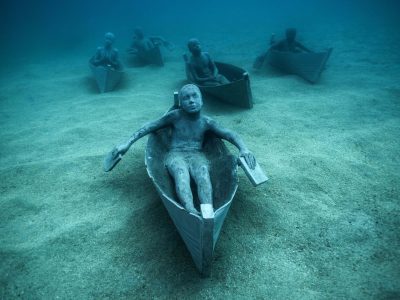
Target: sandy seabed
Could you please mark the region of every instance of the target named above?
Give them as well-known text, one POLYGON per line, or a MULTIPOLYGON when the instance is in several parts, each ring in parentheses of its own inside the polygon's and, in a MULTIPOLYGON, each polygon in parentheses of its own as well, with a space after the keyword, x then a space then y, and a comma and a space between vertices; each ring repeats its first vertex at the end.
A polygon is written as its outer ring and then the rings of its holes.
POLYGON ((254 98, 254 109, 243 110, 206 99, 204 112, 241 135, 270 178, 268 183, 254 189, 241 170, 238 190, 216 246, 211 277, 201 278, 147 175, 144 163, 145 138, 136 143, 111 173, 102 172, 102 159, 114 145, 124 141, 144 123, 162 115, 173 101, 172 93, 182 85, 185 77, 181 55, 185 50, 184 44, 166 55, 166 67, 126 67, 124 79, 114 92, 99 94, 87 66, 87 48, 78 55, 69 54, 46 60, 30 60, 15 68, 4 69, 1 75, 0 98, 0 298, 54 299, 59 298, 183 298, 334 299, 400 299, 400 218, 400 77, 399 40, 389 36, 337 31, 326 36, 317 32, 307 37, 322 45, 333 46, 334 51, 318 84, 312 86, 296 76, 288 76, 272 70, 253 71, 250 64, 264 44, 258 37, 242 32, 242 39, 228 40, 220 36, 210 37, 205 46, 216 60, 230 62, 249 70, 254 98), (251 53, 246 50, 250 44, 257 45, 251 53))

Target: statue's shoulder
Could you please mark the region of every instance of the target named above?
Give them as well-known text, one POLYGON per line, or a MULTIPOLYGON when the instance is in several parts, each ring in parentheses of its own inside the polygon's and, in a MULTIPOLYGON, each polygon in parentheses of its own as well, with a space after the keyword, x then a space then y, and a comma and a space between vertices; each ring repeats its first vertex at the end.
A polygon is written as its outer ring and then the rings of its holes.
POLYGON ((203 56, 206 60, 210 62, 211 60, 212 62, 212 59, 209 53, 207 52, 203 52, 203 56))
POLYGON ((172 121, 177 119, 181 117, 182 111, 180 108, 174 108, 169 111, 168 112, 165 116, 169 119, 172 120, 172 121))
POLYGON ((214 126, 212 125, 216 124, 216 121, 210 117, 205 115, 203 115, 203 119, 205 123, 209 126, 214 126))

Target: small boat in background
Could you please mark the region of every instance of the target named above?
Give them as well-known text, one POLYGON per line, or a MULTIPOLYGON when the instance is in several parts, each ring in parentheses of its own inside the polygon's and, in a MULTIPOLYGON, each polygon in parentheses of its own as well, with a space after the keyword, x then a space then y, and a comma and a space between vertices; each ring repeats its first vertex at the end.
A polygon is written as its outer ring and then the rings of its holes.
POLYGON ((332 47, 326 51, 322 52, 291 52, 272 50, 270 49, 266 54, 266 62, 273 67, 278 69, 283 72, 290 74, 294 74, 299 76, 311 83, 316 83, 325 67, 327 61, 332 51, 332 47))
POLYGON ((184 55, 185 65, 187 80, 197 85, 202 92, 211 96, 223 102, 244 108, 252 108, 253 106, 249 75, 247 71, 236 66, 230 64, 219 62, 214 62, 220 74, 226 77, 230 82, 226 84, 222 84, 213 86, 200 85, 195 82, 194 81, 188 69, 188 59, 186 55, 184 55))
POLYGON ((144 63, 149 64, 151 64, 159 66, 164 66, 164 61, 163 56, 161 50, 159 46, 155 46, 144 53, 141 53, 140 56, 144 63))
POLYGON ((120 81, 123 73, 122 68, 121 70, 117 70, 111 67, 101 66, 95 66, 91 63, 89 63, 89 65, 91 69, 97 83, 99 89, 101 93, 112 91, 120 81))

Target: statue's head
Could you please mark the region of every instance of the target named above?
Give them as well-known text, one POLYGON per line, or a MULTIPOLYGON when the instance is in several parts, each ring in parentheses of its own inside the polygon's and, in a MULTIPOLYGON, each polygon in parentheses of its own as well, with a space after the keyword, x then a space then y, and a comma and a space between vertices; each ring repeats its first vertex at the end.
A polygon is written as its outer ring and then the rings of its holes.
POLYGON ((201 93, 199 89, 196 85, 192 84, 188 84, 183 86, 180 90, 178 94, 180 105, 183 110, 188 113, 199 113, 203 105, 202 97, 201 93))
POLYGON ((106 46, 108 46, 112 45, 115 40, 115 35, 113 33, 109 32, 107 32, 104 37, 105 38, 105 42, 106 46))
POLYGON ((134 36, 138 39, 142 39, 144 38, 144 34, 142 28, 138 27, 134 29, 134 36))
POLYGON ((198 39, 193 38, 189 40, 187 44, 189 51, 194 54, 202 52, 201 51, 200 43, 198 39))
POLYGON ((293 42, 295 40, 297 32, 295 28, 290 28, 286 29, 286 38, 289 42, 293 42))

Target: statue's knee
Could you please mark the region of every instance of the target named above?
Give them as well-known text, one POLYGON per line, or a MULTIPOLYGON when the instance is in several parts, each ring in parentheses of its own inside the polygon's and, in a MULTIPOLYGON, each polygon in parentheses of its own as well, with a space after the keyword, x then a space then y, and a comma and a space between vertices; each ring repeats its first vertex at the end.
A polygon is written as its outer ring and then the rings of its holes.
POLYGON ((208 173, 204 173, 206 174, 202 174, 202 176, 198 176, 197 181, 198 186, 205 188, 211 188, 211 181, 209 176, 208 173))
POLYGON ((183 167, 177 164, 174 164, 171 169, 172 169, 172 172, 175 178, 176 177, 182 178, 188 175, 188 174, 187 170, 183 167))
POLYGON ((210 181, 210 178, 209 171, 207 167, 208 166, 202 166, 198 169, 198 173, 199 179, 201 179, 203 181, 210 181))
POLYGON ((186 175, 185 174, 185 172, 183 168, 177 168, 176 170, 176 174, 180 176, 186 175))

